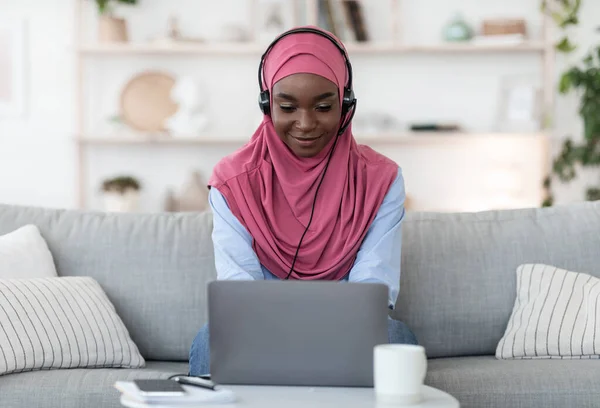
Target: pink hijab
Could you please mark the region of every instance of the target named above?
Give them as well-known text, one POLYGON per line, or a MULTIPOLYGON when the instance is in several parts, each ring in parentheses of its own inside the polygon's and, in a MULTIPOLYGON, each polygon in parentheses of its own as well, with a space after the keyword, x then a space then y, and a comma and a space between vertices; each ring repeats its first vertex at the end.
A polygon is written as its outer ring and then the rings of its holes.
MULTIPOLYGON (((277 277, 284 279, 289 273, 298 244, 310 218, 315 192, 335 137, 316 157, 298 158, 277 135, 269 116, 265 116, 248 144, 220 161, 214 169, 209 185, 219 190, 226 200, 232 212, 253 237, 253 247, 262 265, 277 277)), ((350 125, 339 138, 317 198, 312 223, 302 242, 290 279, 315 280, 341 280, 350 270, 363 240, 390 186, 397 175, 399 165, 366 146, 356 144, 350 125)), ((265 86, 270 90, 277 81, 286 76, 298 73, 313 73, 324 77, 337 84, 341 100, 347 74, 344 60, 338 49, 327 38, 311 33, 290 34, 278 42, 266 58, 264 69, 265 86)))

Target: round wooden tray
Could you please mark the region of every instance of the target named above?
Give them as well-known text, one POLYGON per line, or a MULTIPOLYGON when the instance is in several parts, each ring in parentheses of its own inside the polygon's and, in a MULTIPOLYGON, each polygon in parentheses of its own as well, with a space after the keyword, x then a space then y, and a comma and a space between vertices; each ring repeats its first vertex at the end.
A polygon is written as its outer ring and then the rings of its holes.
POLYGON ((135 129, 140 131, 155 132, 165 130, 164 121, 178 110, 178 105, 170 98, 171 91, 176 81, 172 76, 162 72, 152 71, 148 71, 136 75, 126 84, 121 94, 120 106, 122 118, 126 124, 135 129))

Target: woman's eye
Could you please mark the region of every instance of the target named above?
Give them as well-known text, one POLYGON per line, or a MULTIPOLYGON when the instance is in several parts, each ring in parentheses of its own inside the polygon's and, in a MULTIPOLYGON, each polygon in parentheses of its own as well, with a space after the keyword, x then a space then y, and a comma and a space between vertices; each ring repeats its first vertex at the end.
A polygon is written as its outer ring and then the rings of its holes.
POLYGON ((281 105, 280 104, 280 109, 285 112, 291 112, 295 109, 294 108, 293 106, 281 105))
POLYGON ((318 111, 322 112, 326 112, 330 110, 331 110, 331 105, 319 105, 317 108, 318 111))

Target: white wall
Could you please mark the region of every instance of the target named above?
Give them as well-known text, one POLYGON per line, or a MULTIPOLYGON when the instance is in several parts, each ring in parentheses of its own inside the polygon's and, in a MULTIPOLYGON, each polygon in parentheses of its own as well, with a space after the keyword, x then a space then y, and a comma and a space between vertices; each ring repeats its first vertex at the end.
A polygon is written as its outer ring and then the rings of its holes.
MULTIPOLYGON (((72 140, 75 130, 75 57, 73 51, 74 0, 0 0, 1 16, 25 17, 28 22, 29 90, 27 116, 20 118, 0 121, 0 202, 59 207, 77 206, 75 145, 72 140)), ((469 130, 487 132, 492 130, 497 107, 500 76, 515 73, 539 75, 538 58, 532 54, 403 56, 353 55, 356 92, 360 99, 360 115, 376 112, 392 113, 402 124, 412 120, 443 119, 460 121, 469 130)), ((210 101, 209 109, 214 125, 209 133, 226 137, 249 137, 258 118, 256 77, 257 55, 242 56, 190 56, 166 57, 145 56, 91 57, 86 60, 86 126, 91 133, 100 128, 103 118, 117 112, 120 89, 133 74, 146 69, 163 69, 176 74, 190 74, 203 81, 210 101)), ((490 146, 436 146, 421 144, 413 146, 375 146, 392 157, 404 168, 408 189, 422 208, 479 209, 481 196, 468 197, 460 186, 482 184, 493 194, 495 181, 484 170, 494 170, 492 157, 510 157, 501 164, 508 171, 524 172, 522 179, 535 170, 529 166, 536 153, 509 154, 508 145, 490 153, 490 146), (478 175, 466 182, 467 173, 478 175)), ((128 171, 139 177, 145 185, 143 210, 160 210, 166 187, 180 187, 191 170, 199 168, 207 178, 217 160, 235 148, 230 145, 198 147, 91 147, 87 151, 90 162, 88 199, 94 208, 99 206, 97 188, 103 177, 128 171)), ((129 19, 132 41, 139 41, 164 32, 169 11, 180 11, 181 27, 187 35, 219 33, 222 22, 243 21, 245 0, 211 2, 192 0, 142 0, 136 8, 123 11, 129 19)), ((408 24, 405 39, 416 42, 434 42, 444 23, 457 9, 474 21, 488 14, 523 15, 530 20, 534 30, 539 28, 538 1, 419 0, 403 3, 408 24)), ((557 136, 580 130, 576 99, 559 97, 557 101, 556 118, 557 136)), ((600 15, 600 3, 587 0, 581 14, 582 24, 575 37, 585 48, 593 43, 594 15, 600 15)), ((581 199, 581 192, 571 187, 560 191, 559 202, 581 199)), ((529 205, 527 193, 540 187, 534 177, 532 182, 518 186, 525 200, 522 205, 529 205)), ((569 62, 560 58, 557 64, 557 76, 569 62)), ((88 35, 93 38, 95 25, 91 14, 88 35)), ((376 0, 370 8, 375 9, 385 0, 376 0)), ((371 14, 370 21, 379 19, 378 14, 371 14)), ((376 36, 386 35, 378 30, 376 36)))
POLYGON ((73 39, 72 23, 73 17, 71 0, 24 0, 18 1, 0 0, 0 18, 14 19, 25 18, 27 27, 26 69, 27 87, 25 116, 16 118, 0 118, 0 202, 33 205, 68 207, 74 205, 75 195, 74 150, 69 138, 73 128, 73 77, 74 67, 71 46, 73 39))

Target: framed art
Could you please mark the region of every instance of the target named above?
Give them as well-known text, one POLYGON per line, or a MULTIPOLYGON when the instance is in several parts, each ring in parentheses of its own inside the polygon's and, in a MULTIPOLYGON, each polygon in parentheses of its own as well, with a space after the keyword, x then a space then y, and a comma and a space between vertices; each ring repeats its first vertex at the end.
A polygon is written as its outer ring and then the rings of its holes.
POLYGON ((539 132, 542 128, 542 91, 538 79, 535 75, 503 76, 500 81, 500 91, 498 121, 498 131, 503 132, 539 132))
POLYGON ((25 72, 26 68, 25 59, 25 24, 23 20, 17 19, 10 19, 0 18, 0 116, 18 116, 24 113, 25 97, 25 72))

